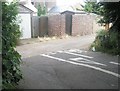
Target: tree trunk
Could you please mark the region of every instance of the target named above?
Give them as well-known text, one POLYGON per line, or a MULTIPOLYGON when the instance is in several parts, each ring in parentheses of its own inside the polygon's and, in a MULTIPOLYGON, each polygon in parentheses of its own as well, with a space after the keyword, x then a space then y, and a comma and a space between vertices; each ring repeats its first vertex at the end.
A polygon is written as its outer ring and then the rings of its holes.
POLYGON ((109 23, 106 23, 105 26, 105 30, 108 31, 109 29, 109 23))

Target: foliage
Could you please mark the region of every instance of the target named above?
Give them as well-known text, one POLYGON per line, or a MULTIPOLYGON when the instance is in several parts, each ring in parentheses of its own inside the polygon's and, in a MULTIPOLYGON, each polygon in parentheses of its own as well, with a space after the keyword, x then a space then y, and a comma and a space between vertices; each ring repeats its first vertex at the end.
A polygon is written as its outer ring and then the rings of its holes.
POLYGON ((98 11, 99 7, 97 4, 97 0, 93 0, 95 1, 93 2, 90 0, 86 0, 85 5, 82 5, 84 11, 88 12, 89 13, 96 13, 98 11))
POLYGON ((18 10, 17 11, 18 4, 14 2, 13 4, 13 2, 9 4, 4 2, 2 4, 2 12, 3 10, 2 15, 2 72, 3 70, 2 75, 2 85, 3 83, 2 88, 5 89, 12 89, 17 87, 18 83, 20 80, 21 78, 22 80, 22 75, 20 69, 21 57, 17 51, 15 49, 17 42, 18 38, 19 40, 20 35, 19 26, 16 22, 17 18, 18 10))
POLYGON ((2 90, 2 76, 1 75, 3 74, 0 74, 0 91, 2 90))
POLYGON ((120 2, 101 2, 95 3, 87 1, 85 5, 85 9, 86 11, 92 13, 90 12, 95 13, 101 16, 102 16, 100 20, 99 19, 99 23, 103 24, 108 25, 108 29, 109 31, 107 32, 104 30, 98 33, 98 34, 93 44, 92 43, 92 47, 95 47, 96 51, 100 51, 109 53, 113 54, 120 55, 120 50, 119 46, 120 40, 119 41, 120 35, 119 27, 120 23, 120 2), (109 23, 112 23, 112 26, 110 27, 109 28, 109 23))
POLYGON ((103 6, 104 11, 101 15, 104 17, 100 20, 103 21, 106 23, 112 23, 113 25, 110 30, 111 31, 117 31, 115 32, 119 31, 120 19, 120 2, 100 2, 99 4, 102 8, 103 6), (114 6, 114 7, 113 8, 113 6, 114 6))
POLYGON ((116 20, 116 17, 119 17, 119 11, 120 13, 119 9, 120 11, 120 5, 119 7, 120 3, 120 2, 100 2, 99 5, 104 7, 103 10, 104 8, 104 12, 103 16, 109 19, 109 22, 112 22, 116 20), (114 6, 114 7, 113 8, 113 6, 114 6))
POLYGON ((98 15, 102 16, 100 20, 99 19, 98 23, 105 24, 113 23, 113 26, 116 25, 120 24, 120 2, 97 2, 97 0, 94 0, 94 2, 90 1, 92 0, 87 0, 85 3, 84 7, 83 5, 84 11, 91 13, 94 13, 98 15))
POLYGON ((103 24, 107 23, 108 20, 104 17, 103 17, 105 13, 104 7, 103 7, 101 3, 97 2, 97 0, 94 0, 94 2, 90 0, 86 0, 84 7, 82 4, 82 6, 84 11, 89 12, 87 13, 92 13, 96 14, 100 16, 98 21, 96 21, 102 25, 105 25, 103 24))
POLYGON ((2 3, 0 1, 0 55, 2 51, 2 3))
POLYGON ((95 40, 91 46, 92 49, 94 47, 96 51, 99 51, 107 53, 116 55, 120 55, 120 48, 118 46, 118 42, 119 44, 120 40, 118 40, 118 36, 119 38, 120 36, 118 33, 114 32, 108 32, 104 30, 100 30, 102 31, 97 32, 97 35, 95 40))
POLYGON ((2 41, 0 36, 0 55, 2 51, 2 41))
POLYGON ((37 11, 38 16, 46 15, 47 11, 46 13, 46 6, 42 7, 41 6, 39 3, 38 8, 38 13, 37 11))

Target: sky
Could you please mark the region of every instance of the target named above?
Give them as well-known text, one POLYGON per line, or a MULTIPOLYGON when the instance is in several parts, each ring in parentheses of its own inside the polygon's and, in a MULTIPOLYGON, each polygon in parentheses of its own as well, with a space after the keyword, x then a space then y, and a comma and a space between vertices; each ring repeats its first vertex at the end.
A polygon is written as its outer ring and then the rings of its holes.
POLYGON ((57 0, 57 5, 60 6, 70 6, 75 4, 78 3, 84 4, 84 0, 57 0))
MULTIPOLYGON (((56 0, 57 1, 57 4, 58 6, 70 6, 76 4, 76 3, 81 3, 81 4, 84 4, 84 2, 85 0, 56 0)), ((54 0, 48 0, 48 1, 54 1, 54 0)), ((7 0, 7 1, 12 1, 12 0, 7 0)), ((20 1, 25 1, 25 0, 20 0, 20 1)), ((42 1, 42 0, 38 0, 38 1, 42 1)), ((45 0, 46 2, 47 0, 45 0)), ((26 0, 27 1, 27 0, 26 0)), ((37 0, 36 1, 37 1, 37 0)))

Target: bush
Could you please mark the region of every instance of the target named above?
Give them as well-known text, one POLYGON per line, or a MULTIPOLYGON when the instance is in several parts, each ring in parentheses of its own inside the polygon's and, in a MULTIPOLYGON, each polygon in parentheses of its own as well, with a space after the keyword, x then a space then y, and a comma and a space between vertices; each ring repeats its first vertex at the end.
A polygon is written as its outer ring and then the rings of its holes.
POLYGON ((91 50, 94 46, 95 50, 95 51, 99 51, 107 53, 116 55, 120 55, 120 47, 119 49, 118 44, 120 41, 118 40, 118 36, 119 38, 120 36, 117 32, 108 32, 104 30, 100 30, 102 31, 97 32, 97 35, 95 40, 91 46, 91 50))
POLYGON ((22 80, 22 75, 20 69, 21 57, 17 51, 15 50, 17 41, 18 40, 20 36, 19 25, 16 23, 17 17, 16 17, 18 13, 17 8, 18 4, 17 3, 13 3, 9 4, 4 2, 2 4, 2 12, 3 10, 2 15, 2 72, 3 70, 2 75, 2 88, 5 89, 15 89, 17 87, 18 83, 20 80, 21 78, 22 80))
POLYGON ((0 55, 2 51, 2 45, 1 36, 0 38, 0 55))

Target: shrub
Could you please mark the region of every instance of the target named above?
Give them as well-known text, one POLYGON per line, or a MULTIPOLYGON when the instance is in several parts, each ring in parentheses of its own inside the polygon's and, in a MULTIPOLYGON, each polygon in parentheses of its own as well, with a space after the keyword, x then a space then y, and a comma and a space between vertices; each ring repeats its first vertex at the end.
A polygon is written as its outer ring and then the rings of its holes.
POLYGON ((96 51, 99 51, 112 54, 116 55, 120 55, 120 47, 119 49, 118 44, 119 42, 118 37, 120 37, 120 35, 116 32, 108 32, 104 30, 100 30, 102 31, 97 32, 97 35, 95 40, 91 46, 91 49, 94 47, 96 51))
POLYGON ((1 36, 0 38, 0 55, 2 51, 2 45, 1 36))
POLYGON ((15 49, 17 41, 18 40, 20 36, 19 25, 16 23, 17 17, 16 17, 18 13, 17 9, 18 5, 17 3, 13 3, 9 4, 4 2, 2 4, 2 12, 3 10, 2 15, 2 72, 3 70, 2 75, 2 88, 5 89, 13 89, 17 87, 18 83, 20 80, 21 78, 22 80, 22 75, 20 69, 21 57, 17 51, 15 49))

